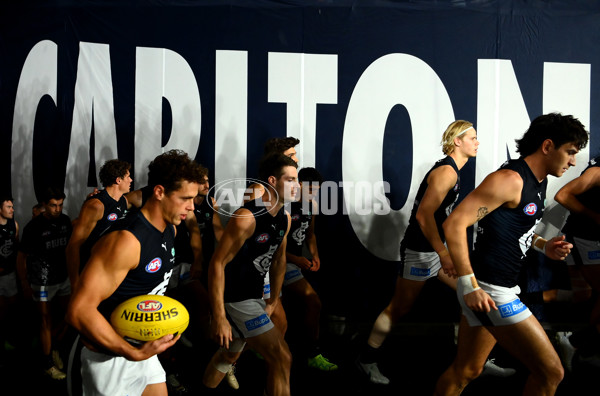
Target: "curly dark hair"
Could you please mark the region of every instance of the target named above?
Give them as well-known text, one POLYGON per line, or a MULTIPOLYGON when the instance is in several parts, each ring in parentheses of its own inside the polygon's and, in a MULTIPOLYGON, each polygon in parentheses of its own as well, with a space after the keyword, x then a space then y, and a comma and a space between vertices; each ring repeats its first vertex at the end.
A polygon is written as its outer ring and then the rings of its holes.
POLYGON ((116 183, 116 178, 124 178, 131 167, 130 163, 117 159, 112 159, 105 162, 100 169, 99 174, 100 181, 103 187, 108 187, 116 183))
POLYGON ((287 137, 283 138, 271 138, 267 140, 264 146, 264 154, 265 156, 269 154, 278 153, 280 154, 289 149, 294 147, 300 143, 300 140, 294 137, 287 137))
POLYGON ((179 189, 183 181, 201 183, 203 176, 201 166, 189 157, 184 151, 173 149, 158 156, 149 164, 148 185, 151 189, 158 185, 163 186, 166 194, 179 189))
POLYGON ((582 123, 571 115, 563 115, 559 113, 552 113, 539 116, 532 121, 530 126, 521 139, 516 139, 517 151, 523 158, 534 153, 546 139, 551 139, 557 149, 565 143, 572 143, 580 150, 584 148, 588 142, 588 133, 582 123))

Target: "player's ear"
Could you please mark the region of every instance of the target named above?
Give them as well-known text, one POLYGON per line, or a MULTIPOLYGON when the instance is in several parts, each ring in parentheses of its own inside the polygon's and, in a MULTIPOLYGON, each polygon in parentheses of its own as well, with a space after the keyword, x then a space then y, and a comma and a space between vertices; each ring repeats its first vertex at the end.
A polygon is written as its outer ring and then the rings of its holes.
POLYGON ((550 150, 550 149, 554 148, 554 144, 552 140, 551 139, 547 139, 543 141, 542 146, 542 150, 544 154, 548 154, 550 150))
POLYGON ((269 184, 270 184, 274 186, 276 185, 276 182, 277 180, 275 176, 269 176, 267 180, 268 180, 269 184))
POLYGON ((160 201, 164 197, 165 193, 165 190, 163 186, 161 185, 156 185, 154 188, 154 195, 156 199, 160 201))

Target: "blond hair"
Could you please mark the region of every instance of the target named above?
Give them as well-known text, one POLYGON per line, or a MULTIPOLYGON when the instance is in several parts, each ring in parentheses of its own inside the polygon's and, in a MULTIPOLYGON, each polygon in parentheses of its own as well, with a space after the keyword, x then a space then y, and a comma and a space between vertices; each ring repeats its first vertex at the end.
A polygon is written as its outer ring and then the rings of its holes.
POLYGON ((461 136, 470 129, 473 128, 473 124, 471 122, 463 120, 456 120, 449 125, 443 134, 441 142, 443 152, 445 155, 449 155, 453 152, 455 148, 454 139, 461 136))

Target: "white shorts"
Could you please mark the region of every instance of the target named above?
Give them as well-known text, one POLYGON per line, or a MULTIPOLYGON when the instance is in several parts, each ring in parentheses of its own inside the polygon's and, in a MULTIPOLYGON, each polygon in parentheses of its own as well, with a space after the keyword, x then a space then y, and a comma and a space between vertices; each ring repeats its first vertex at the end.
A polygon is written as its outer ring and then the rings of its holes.
POLYGON ((596 265, 600 264, 600 241, 593 241, 575 237, 573 237, 571 242, 573 243, 574 247, 570 255, 568 255, 566 259, 567 265, 596 265))
POLYGON ((234 338, 240 338, 244 339, 257 336, 265 333, 273 328, 274 326, 269 317, 265 312, 266 302, 262 299, 250 299, 244 301, 229 303, 225 303, 225 307, 228 319, 231 325, 234 338))
POLYGON ((471 327, 480 326, 499 326, 515 324, 520 322, 532 315, 531 311, 519 300, 518 295, 521 291, 519 285, 509 288, 478 281, 479 286, 490 296, 495 303, 498 310, 493 309, 488 313, 473 311, 465 305, 463 294, 463 288, 460 282, 458 283, 457 292, 458 299, 462 309, 462 312, 471 327))
POLYGON ((12 270, 12 272, 6 275, 0 276, 0 297, 11 297, 15 296, 18 292, 16 272, 12 270))
POLYGON ((92 351, 85 347, 81 350, 81 368, 83 395, 104 396, 141 395, 147 385, 162 383, 166 380, 165 372, 156 355, 143 361, 131 361, 119 356, 112 356, 92 351))
POLYGON ((48 302, 53 300, 57 296, 66 296, 71 294, 71 288, 70 281, 68 278, 60 284, 50 285, 44 286, 31 284, 32 292, 33 290, 32 299, 35 301, 44 302, 48 302))
POLYGON ((286 286, 298 281, 304 278, 304 277, 300 268, 296 265, 292 263, 287 263, 286 266, 286 272, 284 278, 283 286, 286 286))
POLYGON ((419 252, 406 248, 404 251, 404 256, 400 266, 399 275, 400 276, 405 279, 419 281, 424 281, 437 276, 439 271, 441 268, 441 264, 439 256, 436 252, 419 252))

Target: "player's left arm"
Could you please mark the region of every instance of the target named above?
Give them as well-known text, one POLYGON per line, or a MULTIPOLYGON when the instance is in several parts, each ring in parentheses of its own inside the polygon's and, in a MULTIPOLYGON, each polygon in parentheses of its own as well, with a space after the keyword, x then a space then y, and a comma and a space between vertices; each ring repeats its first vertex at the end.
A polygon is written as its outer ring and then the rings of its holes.
POLYGON ((108 321, 98 310, 98 306, 113 293, 125 278, 128 272, 138 265, 141 248, 139 241, 129 231, 115 231, 100 239, 93 248, 91 257, 81 274, 78 286, 71 298, 67 311, 66 320, 70 324, 87 338, 100 346, 128 359, 135 361, 144 360, 167 349, 177 340, 171 336, 166 336, 154 341, 145 343, 141 348, 134 347, 117 334, 108 321))
POLYGON ((291 224, 291 218, 290 214, 286 212, 287 220, 287 228, 281 244, 273 257, 271 266, 269 271, 270 281, 270 298, 266 301, 267 303, 266 311, 269 316, 271 315, 277 303, 279 303, 279 295, 282 288, 284 278, 286 270, 286 254, 287 238, 291 224))
POLYGON ((571 212, 576 213, 594 220, 598 224, 600 224, 600 213, 597 211, 584 205, 577 197, 579 195, 595 187, 600 187, 600 167, 591 167, 585 171, 582 175, 574 179, 561 188, 555 195, 555 200, 558 202, 571 212))
POLYGON ((194 261, 192 264, 190 271, 190 277, 195 279, 199 279, 201 275, 202 271, 202 242, 201 235, 194 211, 189 211, 185 221, 189 232, 190 238, 190 245, 192 249, 194 257, 194 261))
POLYGON ((452 261, 441 237, 438 228, 434 214, 440 207, 444 199, 450 190, 456 185, 457 175, 453 168, 448 165, 439 167, 431 172, 428 177, 428 186, 420 202, 416 215, 416 219, 423 234, 431 246, 439 256, 443 271, 449 276, 456 278, 456 271, 452 261))
POLYGON ((310 271, 318 271, 321 265, 320 260, 317 244, 317 240, 315 232, 315 225, 317 213, 317 209, 315 201, 311 201, 313 208, 313 215, 309 227, 307 231, 306 241, 308 249, 312 256, 310 271))
POLYGON ((212 197, 209 198, 212 200, 213 214, 213 228, 215 239, 217 243, 220 241, 224 231, 224 228, 220 219, 219 210, 216 200, 212 197))

